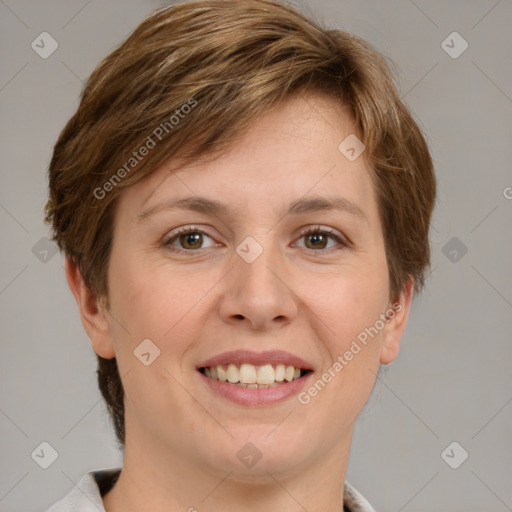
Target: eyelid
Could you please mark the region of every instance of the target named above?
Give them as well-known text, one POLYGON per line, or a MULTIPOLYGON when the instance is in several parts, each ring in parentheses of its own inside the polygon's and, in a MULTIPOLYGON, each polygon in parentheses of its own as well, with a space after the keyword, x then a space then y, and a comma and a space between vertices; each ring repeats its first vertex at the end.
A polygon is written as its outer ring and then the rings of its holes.
MULTIPOLYGON (((206 250, 221 245, 202 227, 190 224, 176 228, 166 233, 162 240, 161 244, 163 248, 177 254, 189 255, 196 254, 201 254, 206 250), (205 235, 213 240, 215 244, 210 247, 195 249, 184 249, 176 246, 170 242, 174 239, 178 239, 181 234, 196 233, 196 232, 205 235)), ((313 249, 305 247, 299 247, 310 254, 314 254, 319 256, 328 255, 334 252, 345 250, 352 247, 352 242, 343 234, 333 228, 320 225, 311 225, 301 229, 298 235, 294 238, 295 242, 305 236, 317 233, 325 234, 336 241, 337 245, 333 247, 313 249)))
MULTIPOLYGON (((297 240, 304 236, 316 233, 324 233, 335 239, 343 248, 347 248, 352 247, 352 242, 344 235, 338 231, 332 228, 320 225, 314 225, 303 228, 298 235, 297 240)), ((307 249, 307 250, 320 253, 322 252, 326 253, 336 249, 336 247, 330 247, 332 248, 316 250, 312 249, 307 249)))
POLYGON ((191 232, 200 232, 209 236, 211 236, 203 228, 196 225, 190 224, 192 225, 185 225, 174 229, 170 231, 167 231, 163 238, 164 241, 168 241, 176 237, 181 234, 191 232))
POLYGON ((208 233, 204 228, 194 225, 186 225, 174 229, 170 231, 166 232, 162 240, 162 246, 168 248, 173 251, 186 253, 199 252, 202 250, 190 250, 184 249, 174 246, 170 243, 172 239, 177 239, 180 235, 184 234, 193 233, 197 232, 210 238, 215 241, 217 245, 218 245, 213 236, 208 233))

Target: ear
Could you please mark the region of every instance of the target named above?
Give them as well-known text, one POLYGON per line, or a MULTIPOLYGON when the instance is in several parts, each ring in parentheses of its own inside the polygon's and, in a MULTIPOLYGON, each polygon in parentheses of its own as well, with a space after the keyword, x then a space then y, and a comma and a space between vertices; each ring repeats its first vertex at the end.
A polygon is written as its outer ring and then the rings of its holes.
POLYGON ((95 353, 107 359, 115 358, 115 355, 107 310, 103 302, 92 295, 85 284, 80 271, 74 263, 66 256, 65 268, 67 281, 70 289, 77 303, 84 328, 90 340, 95 353))
POLYGON ((380 351, 380 364, 388 364, 394 361, 398 354, 400 347, 400 341, 406 325, 414 290, 413 280, 410 280, 405 283, 397 301, 389 306, 388 312, 388 320, 383 332, 383 339, 380 351))

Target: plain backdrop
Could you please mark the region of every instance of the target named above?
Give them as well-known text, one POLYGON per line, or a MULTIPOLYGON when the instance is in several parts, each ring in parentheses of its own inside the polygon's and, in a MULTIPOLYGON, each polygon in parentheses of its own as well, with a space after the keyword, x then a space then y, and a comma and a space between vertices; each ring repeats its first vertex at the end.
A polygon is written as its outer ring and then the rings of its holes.
MULTIPOLYGON (((314 0, 297 2, 298 6, 331 26, 348 30, 368 40, 391 61, 403 96, 426 134, 435 162, 440 189, 431 232, 433 262, 424 293, 415 297, 398 359, 387 368, 357 422, 347 478, 380 512, 483 512, 512 510, 512 346, 510 333, 512 328, 512 143, 512 3, 508 0, 387 0, 314 0)), ((77 106, 83 82, 103 57, 122 41, 159 2, 147 0, 0 0, 0 133, 1 157, 0 218, 1 225, 0 322, 0 508, 1 512, 41 511, 71 490, 86 470, 121 466, 122 458, 115 445, 113 431, 96 384, 96 360, 65 279, 62 256, 44 239, 49 233, 42 219, 47 193, 46 169, 58 134, 77 106), (50 57, 43 59, 30 44, 46 31, 59 45, 50 57), (43 442, 55 449, 57 459, 45 470, 36 462, 43 442)))

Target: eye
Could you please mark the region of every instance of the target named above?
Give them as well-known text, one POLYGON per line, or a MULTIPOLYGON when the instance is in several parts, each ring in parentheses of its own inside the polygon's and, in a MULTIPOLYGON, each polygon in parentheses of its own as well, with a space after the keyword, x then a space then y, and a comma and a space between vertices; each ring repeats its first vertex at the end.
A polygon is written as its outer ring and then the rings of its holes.
MULTIPOLYGON (((195 251, 198 249, 203 249, 202 245, 204 241, 204 237, 208 238, 211 240, 213 239, 203 231, 192 226, 193 227, 187 227, 181 228, 173 232, 164 242, 164 246, 171 250, 179 252, 195 251), (176 246, 176 244, 180 244, 180 246, 176 246)), ((213 244, 208 247, 214 246, 216 244, 213 244)))
POLYGON ((349 244, 332 230, 328 228, 315 227, 302 232, 300 238, 300 239, 305 238, 306 242, 306 249, 319 250, 330 249, 333 247, 326 247, 330 239, 336 241, 338 245, 343 246, 340 248, 345 248, 349 246, 349 244))
MULTIPOLYGON (((177 252, 193 252, 210 247, 218 246, 219 244, 213 243, 208 246, 203 246, 205 238, 214 240, 202 230, 192 226, 188 226, 176 230, 170 233, 168 237, 164 240, 163 245, 168 249, 177 252)), ((305 248, 318 252, 320 250, 332 249, 339 245, 338 250, 349 247, 349 244, 340 236, 330 229, 317 226, 314 228, 310 228, 302 232, 299 239, 304 238, 306 241, 305 248), (335 244, 328 247, 329 241, 335 241, 335 244)))

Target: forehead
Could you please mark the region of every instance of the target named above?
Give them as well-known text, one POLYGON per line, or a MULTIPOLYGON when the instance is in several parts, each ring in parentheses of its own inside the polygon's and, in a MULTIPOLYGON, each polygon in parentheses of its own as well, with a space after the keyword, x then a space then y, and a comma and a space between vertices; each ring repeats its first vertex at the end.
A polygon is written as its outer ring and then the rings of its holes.
POLYGON ((253 124, 250 130, 231 144, 227 150, 214 156, 202 157, 184 166, 179 166, 176 159, 167 162, 145 179, 123 192, 119 208, 140 214, 158 203, 166 200, 194 196, 217 198, 239 212, 254 208, 263 214, 270 209, 277 211, 279 204, 288 204, 303 196, 312 195, 339 194, 366 210, 371 209, 375 196, 364 151, 358 158, 350 161, 340 149, 340 144, 349 137, 355 137, 355 127, 349 111, 337 101, 329 97, 309 95, 293 98, 267 113, 253 124))

